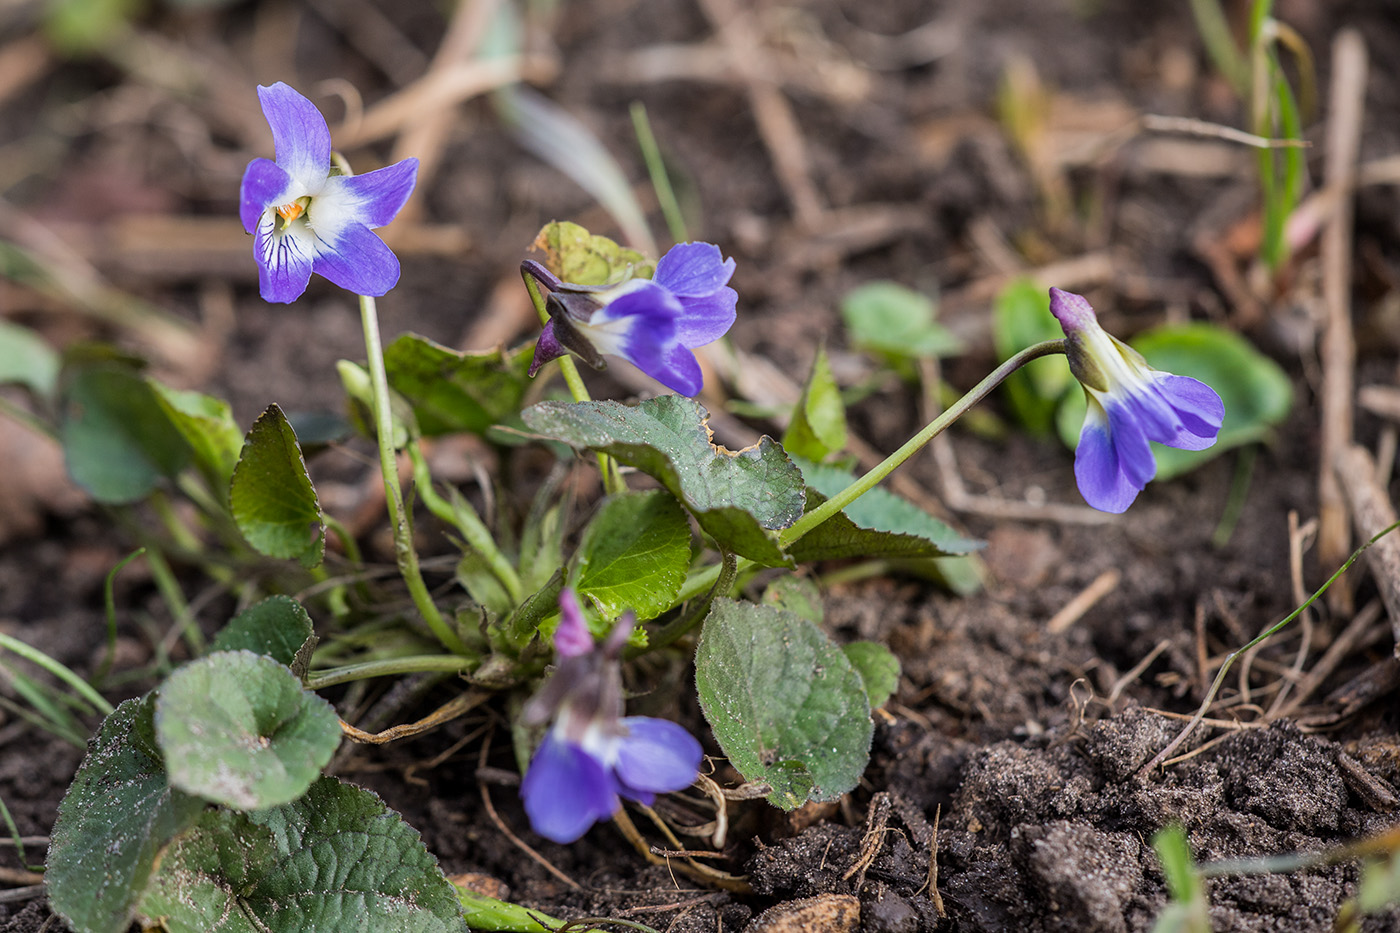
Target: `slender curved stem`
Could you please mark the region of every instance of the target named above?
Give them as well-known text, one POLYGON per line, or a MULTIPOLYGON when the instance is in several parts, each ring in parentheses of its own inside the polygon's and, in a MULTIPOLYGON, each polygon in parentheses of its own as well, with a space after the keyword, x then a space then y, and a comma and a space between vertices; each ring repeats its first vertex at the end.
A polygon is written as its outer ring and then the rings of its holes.
POLYGON ((377 432, 381 471, 385 487, 387 508, 394 535, 396 562, 416 608, 440 643, 455 654, 467 654, 468 650, 433 602, 423 577, 412 539, 412 531, 399 479, 394 437, 392 410, 374 297, 359 296, 377 432))
POLYGON ((1064 338, 1036 344, 1021 351, 1001 364, 972 389, 892 454, 835 496, 806 514, 779 535, 779 545, 786 548, 878 484, 895 469, 985 397, 1016 369, 1037 358, 1066 351, 1064 338))
POLYGON ((434 672, 459 673, 474 668, 477 662, 472 659, 446 655, 425 655, 383 659, 352 664, 309 673, 304 679, 303 683, 307 690, 316 690, 343 683, 377 677, 411 673, 434 672))
MULTIPOLYGON (((1040 343, 1025 349, 1008 359, 906 443, 880 463, 835 496, 803 516, 794 524, 780 533, 779 544, 785 549, 875 486, 896 468, 980 401, 1016 369, 1037 358, 1065 352, 1065 340, 1059 339, 1040 343)), ((688 577, 676 599, 677 604, 693 598, 714 585, 721 575, 721 565, 713 565, 688 577)), ((756 566, 754 562, 742 557, 737 560, 735 572, 742 572, 756 566)))
POLYGON ((657 650, 668 646, 686 634, 702 621, 716 597, 727 594, 737 577, 738 558, 731 551, 722 551, 714 584, 701 604, 692 608, 683 615, 649 636, 646 652, 657 650))

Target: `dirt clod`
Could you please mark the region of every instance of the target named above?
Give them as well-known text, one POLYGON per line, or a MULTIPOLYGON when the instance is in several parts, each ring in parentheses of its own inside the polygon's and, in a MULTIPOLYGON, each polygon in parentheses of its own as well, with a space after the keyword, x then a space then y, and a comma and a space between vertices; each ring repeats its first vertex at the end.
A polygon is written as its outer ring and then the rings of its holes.
POLYGON ((861 908, 859 899, 849 895, 824 895, 782 903, 766 910, 747 927, 747 933, 810 933, 815 930, 830 933, 854 933, 860 924, 861 908))

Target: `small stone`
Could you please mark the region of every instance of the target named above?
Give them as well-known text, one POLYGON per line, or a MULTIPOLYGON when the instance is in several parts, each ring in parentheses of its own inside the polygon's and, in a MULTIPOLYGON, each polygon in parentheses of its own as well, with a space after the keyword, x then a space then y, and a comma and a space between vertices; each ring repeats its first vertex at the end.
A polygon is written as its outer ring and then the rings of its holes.
POLYGON ((763 912, 747 929, 746 933, 807 933, 812 930, 827 933, 853 933, 859 927, 861 914, 860 903, 856 897, 848 895, 822 895, 779 904, 763 912))

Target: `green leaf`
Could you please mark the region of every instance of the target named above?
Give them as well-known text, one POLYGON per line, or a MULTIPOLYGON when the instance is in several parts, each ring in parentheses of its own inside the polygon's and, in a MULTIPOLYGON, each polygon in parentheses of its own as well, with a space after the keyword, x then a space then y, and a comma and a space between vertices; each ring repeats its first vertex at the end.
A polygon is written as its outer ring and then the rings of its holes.
POLYGON ((59 355, 37 334, 28 328, 0 319, 0 384, 21 384, 38 396, 45 399, 51 398, 55 392, 60 366, 59 355))
POLYGON ((648 621, 670 608, 684 583, 691 559, 691 530, 683 509, 669 492, 662 490, 619 494, 606 500, 586 528, 570 566, 569 583, 579 595, 591 597, 606 620, 615 619, 627 609, 635 611, 638 621, 648 621))
MULTIPOLYGON (((821 524, 790 546, 789 553, 798 561, 877 557, 892 558, 917 558, 965 555, 983 546, 982 542, 966 538, 906 500, 880 487, 875 487, 847 506, 842 512, 821 524)), ((855 477, 843 470, 799 461, 808 490, 808 510, 813 509, 851 484, 855 477)))
POLYGON ((702 709, 724 753, 747 781, 768 781, 774 788, 769 800, 788 810, 808 800, 832 800, 853 789, 867 764, 873 729, 865 685, 845 655, 812 621, 773 607, 717 599, 705 621, 696 651, 696 682, 702 709))
POLYGON ((248 814, 213 808, 171 844, 138 907, 142 915, 172 931, 231 933, 453 933, 466 929, 454 891, 418 834, 371 792, 323 776, 298 801, 248 814))
POLYGON ((824 606, 820 590, 815 582, 807 578, 793 575, 783 575, 773 580, 764 590, 761 601, 765 605, 788 611, 819 625, 823 622, 824 606))
MULTIPOLYGON (((554 933, 565 926, 565 921, 559 920, 536 910, 527 908, 478 893, 462 886, 456 886, 457 896, 461 905, 464 919, 471 930, 495 931, 499 933, 554 933), (542 925, 541 921, 550 925, 542 925)), ((596 928, 570 927, 572 933, 604 933, 596 928)))
POLYGON ((542 402, 522 412, 527 426, 538 435, 576 447, 600 451, 659 480, 695 516, 701 528, 720 545, 754 561, 768 566, 789 565, 771 532, 791 525, 801 514, 804 495, 801 474, 777 443, 765 436, 754 446, 735 453, 713 445, 707 425, 708 412, 692 399, 672 394, 645 400, 633 408, 610 400, 575 403, 542 402))
POLYGON ((885 645, 870 641, 858 641, 844 645, 842 651, 861 677, 872 709, 882 707, 893 694, 897 687, 901 669, 899 661, 885 645))
POLYGON ((328 702, 303 689, 299 679, 287 667, 265 656, 248 651, 217 652, 178 669, 159 689, 155 718, 156 733, 163 750, 172 786, 240 810, 274 807, 296 799, 313 783, 338 746, 341 736, 338 716, 328 702))
POLYGON ((844 404, 830 367, 824 347, 819 347, 808 379, 782 440, 783 447, 791 454, 817 462, 846 447, 847 427, 844 404))
POLYGON ((269 657, 293 670, 299 676, 305 673, 310 653, 316 642, 311 618, 301 604, 288 597, 277 594, 249 607, 232 619, 217 635, 210 647, 210 652, 246 650, 269 657))
MULTIPOLYGON (((1131 343, 1154 369, 1200 379, 1216 391, 1224 402, 1224 420, 1215 446, 1202 451, 1183 451, 1153 442, 1152 447, 1158 466, 1156 478, 1161 481, 1188 472, 1231 448, 1268 439, 1272 428, 1286 418, 1292 403, 1292 385, 1283 370, 1239 335, 1212 325, 1200 323, 1162 328, 1142 334, 1131 343)), ((1072 449, 1077 445, 1085 407, 1082 391, 1068 395, 1057 416, 1060 438, 1072 449)))
POLYGON ((655 265, 639 252, 621 246, 607 237, 593 234, 578 224, 556 221, 548 224, 540 231, 533 245, 544 253, 543 264, 563 281, 580 285, 607 285, 632 277, 651 278, 655 265))
MULTIPOLYGON (((1048 292, 1029 279, 1022 278, 1010 283, 998 296, 994 307, 993 334, 998 360, 1004 361, 1026 347, 1063 336, 1058 323, 1050 312, 1048 292)), ((1074 382, 1064 355, 1057 354, 1032 361, 1010 375, 1003 386, 1015 414, 1028 429, 1039 435, 1049 435, 1054 428, 1056 407, 1074 382)))
POLYGON ((295 433, 277 405, 273 403, 257 420, 246 436, 242 453, 234 470, 230 492, 230 505, 235 522, 246 539, 259 553, 276 558, 297 558, 306 568, 318 565, 323 557, 325 541, 319 501, 309 478, 295 433))
POLYGON ((1185 833, 1180 825, 1172 824, 1157 832, 1152 839, 1153 846, 1167 881, 1171 901, 1154 924, 1153 933, 1210 933, 1212 928, 1202 879, 1191 853, 1185 833))
POLYGON ((195 463, 214 490, 222 490, 228 486, 243 443, 243 434, 234 420, 228 403, 212 396, 170 388, 148 377, 147 381, 164 413, 189 446, 195 463))
POLYGON ((206 803, 171 788, 153 732, 154 696, 125 701, 104 720, 60 806, 51 837, 45 879, 50 905, 71 927, 84 933, 121 933, 129 927, 135 904, 151 872, 157 855, 166 843, 199 815, 206 803))
POLYGON ((76 364, 65 375, 64 405, 59 431, 71 477, 99 501, 111 504, 130 503, 146 497, 165 477, 172 477, 188 464, 191 450, 163 410, 153 389, 133 367, 117 361, 76 364))
POLYGON ((950 356, 962 352, 962 344, 950 331, 935 322, 936 308, 929 298, 895 282, 875 281, 858 287, 847 294, 841 301, 841 313, 852 338, 857 345, 902 359, 950 356))
POLYGON ((428 436, 459 432, 479 434, 518 411, 529 383, 527 374, 532 355, 529 348, 507 356, 499 350, 471 354, 458 352, 414 334, 405 334, 385 348, 384 359, 390 385, 412 405, 421 432, 428 436))

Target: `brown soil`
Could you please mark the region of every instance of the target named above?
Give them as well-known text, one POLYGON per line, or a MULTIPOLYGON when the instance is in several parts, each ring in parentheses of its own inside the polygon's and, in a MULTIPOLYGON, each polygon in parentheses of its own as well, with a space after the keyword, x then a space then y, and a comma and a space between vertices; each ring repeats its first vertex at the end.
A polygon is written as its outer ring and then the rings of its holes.
MULTIPOLYGON (((597 133, 652 208, 627 109, 643 100, 690 214, 692 234, 735 255, 742 312, 732 342, 788 373, 803 373, 825 339, 842 374, 859 379, 865 363, 844 349, 836 302, 854 284, 885 277, 943 296, 941 316, 971 347, 945 374, 965 388, 992 365, 987 309, 1000 275, 1095 256, 1053 283, 1087 293, 1120 335, 1189 315, 1239 327, 1295 377, 1296 410, 1257 457, 1239 523, 1223 547, 1210 542, 1230 498, 1238 454, 1147 491, 1124 517, 1097 526, 1039 517, 1038 502, 1077 503, 1070 453, 1051 440, 954 432, 952 443, 968 490, 1009 502, 1026 517, 956 516, 987 541, 988 587, 969 597, 894 578, 831 586, 825 597, 833 637, 885 640, 904 663, 899 693, 878 716, 872 763, 860 787, 840 804, 783 814, 758 801, 736 805, 719 869, 748 877, 751 895, 712 889, 641 859, 610 824, 563 848, 532 836, 516 799, 506 742, 473 740, 436 767, 425 764, 483 720, 338 760, 338 772, 377 791, 419 829, 449 874, 475 872, 504 884, 504 896, 558 917, 621 916, 664 930, 1146 931, 1167 900, 1150 835, 1180 820, 1200 860, 1314 852, 1394 826, 1400 740, 1394 692, 1352 703, 1348 689, 1394 648, 1385 615, 1290 717, 1262 722, 1302 643, 1294 630, 1262 649, 1243 681, 1232 673, 1213 718, 1241 724, 1201 729, 1178 753, 1193 756, 1141 779, 1137 771, 1180 730, 1223 655, 1293 609, 1288 518, 1317 515, 1318 361, 1311 315, 1320 306, 1315 248, 1305 249, 1253 319, 1201 244, 1246 236, 1256 206, 1249 158, 1225 147, 1218 171, 1141 138, 1114 148, 1115 133, 1138 112, 1241 123, 1240 104, 1210 68, 1185 4, 801 0, 739 4, 752 61, 773 68, 796 120, 818 209, 803 221, 755 121, 753 101, 713 43, 716 0, 575 0, 531 27, 531 45, 560 69, 542 89, 597 133), (1051 219, 1023 159, 995 123, 997 85, 1016 59, 1032 61, 1052 102, 1044 148, 1060 157, 1072 213, 1051 219), (705 43, 700 77, 660 79, 638 52, 667 43, 705 43), (1106 572, 1118 581, 1073 623, 1052 633, 1046 622, 1106 572), (512 844, 503 823, 580 886, 573 889, 512 844)), ((182 357, 18 283, 0 283, 0 311, 62 342, 103 335, 154 354, 163 377, 229 397, 243 425, 273 400, 298 411, 339 407, 334 360, 363 355, 353 306, 322 282, 289 309, 258 300, 246 241, 217 247, 193 266, 142 263, 115 223, 135 213, 233 218, 242 165, 268 149, 252 86, 285 79, 308 93, 327 79, 348 79, 370 107, 422 73, 444 33, 441 4, 371 0, 351 5, 244 3, 197 13, 163 8, 137 23, 143 49, 68 61, 46 53, 11 79, 0 66, 0 143, 8 154, 0 238, 29 243, 28 217, 43 223, 115 284, 194 323, 208 354, 182 357), (196 95, 162 83, 153 49, 214 76, 196 95), (318 9, 343 9, 333 26, 318 9)), ((411 329, 448 344, 530 339, 514 269, 540 224, 557 217, 616 234, 611 221, 578 186, 521 151, 484 100, 462 106, 422 200, 422 222, 470 238, 470 249, 444 251, 402 233, 403 284, 380 304, 386 335, 411 329)), ((131 548, 130 523, 36 484, 0 482, 0 629, 85 672, 101 658, 103 577, 131 548)), ((1356 203, 1357 384, 1393 383, 1400 333, 1393 310, 1400 271, 1400 214, 1392 187, 1369 187, 1356 203)), ((1357 863, 1211 880, 1211 919, 1217 931, 1324 931, 1357 886, 1357 863)), ((1276 14, 1299 30, 1317 56, 1324 101, 1335 33, 1360 26, 1371 54, 1362 160, 1394 154, 1400 83, 1385 65, 1400 48, 1400 23, 1386 4, 1278 0, 1276 14)), ((45 835, 82 752, 6 711, 0 712, 0 795, 24 835, 45 835)), ((151 582, 134 566, 119 583, 120 671, 148 664, 171 621, 151 582)), ((853 410, 852 428, 880 450, 891 450, 919 424, 911 388, 889 383, 853 410)), ((333 452, 316 465, 324 503, 360 504, 369 474, 360 459, 333 452)), ((6 900, 0 890, 0 929, 54 929, 41 898, 6 900)), ((1318 605, 1302 670, 1307 672, 1354 613, 1318 605)), ((230 603, 185 567, 184 588, 210 631, 226 618, 230 603)), ((0 57, 32 41, 28 11, 0 14, 0 57)), ((926 454, 903 469, 909 480, 935 491, 941 478, 926 454)), ((1359 568, 1348 579, 1357 608, 1373 602, 1376 589, 1359 568)), ((1385 423, 1358 411, 1357 439, 1373 447, 1385 423)), ((1400 909, 1367 920, 1365 930, 1400 930, 1400 909)), ((1333 570, 1304 561, 1309 592, 1333 570)), ((150 686, 138 679, 108 691, 114 701, 150 686)), ((703 732, 690 700, 675 713, 703 732)), ((6 848, 0 868, 22 867, 6 848)), ((418 705, 447 697, 438 685, 418 705)))

